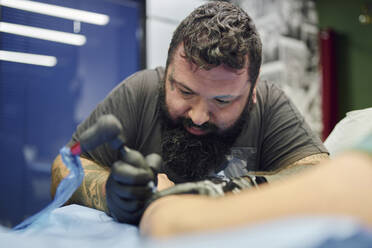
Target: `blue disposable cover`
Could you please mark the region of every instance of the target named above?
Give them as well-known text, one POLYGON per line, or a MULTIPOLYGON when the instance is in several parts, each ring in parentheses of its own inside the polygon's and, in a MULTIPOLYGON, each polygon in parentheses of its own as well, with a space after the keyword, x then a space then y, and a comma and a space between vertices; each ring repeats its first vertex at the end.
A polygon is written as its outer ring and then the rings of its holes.
POLYGON ((62 206, 72 195, 75 191, 81 184, 84 177, 84 173, 79 156, 72 155, 69 147, 63 147, 60 151, 61 156, 64 163, 69 170, 68 176, 63 179, 60 183, 56 191, 56 194, 53 201, 46 207, 39 212, 32 216, 26 219, 15 227, 14 226, 14 230, 21 230, 26 228, 32 225, 42 225, 47 222, 50 214, 53 210, 62 206))
MULTIPOLYGON (((184 235, 167 240, 157 240, 141 237, 136 226, 118 223, 101 211, 77 205, 71 205, 60 208, 71 196, 81 183, 84 175, 79 157, 71 155, 69 149, 65 147, 60 151, 63 160, 71 173, 59 184, 54 201, 39 213, 27 219, 16 227, 17 231, 10 231, 0 226, 0 247, 35 247, 39 248, 54 247, 87 247, 91 248, 112 247, 154 248, 189 247, 226 247, 231 246, 235 248, 253 246, 282 248, 293 247, 315 248, 352 247, 372 247, 372 235, 370 229, 354 219, 343 216, 324 216, 318 215, 285 217, 265 222, 225 229, 184 235)), ((371 146, 372 135, 368 142, 363 144, 363 148, 371 146)))
POLYGON ((212 231, 188 234, 165 240, 159 240, 143 237, 139 233, 136 226, 116 222, 102 211, 77 205, 69 205, 54 210, 47 219, 43 226, 31 225, 22 232, 15 232, 0 228, 0 247, 55 248, 75 247, 100 248, 104 247, 117 248, 185 248, 189 247, 198 248, 210 247, 219 248, 229 247, 240 248, 252 247, 281 248, 298 247, 305 248, 362 247, 372 247, 372 235, 359 223, 352 219, 341 216, 297 216, 273 220, 269 222, 256 223, 251 225, 212 231))

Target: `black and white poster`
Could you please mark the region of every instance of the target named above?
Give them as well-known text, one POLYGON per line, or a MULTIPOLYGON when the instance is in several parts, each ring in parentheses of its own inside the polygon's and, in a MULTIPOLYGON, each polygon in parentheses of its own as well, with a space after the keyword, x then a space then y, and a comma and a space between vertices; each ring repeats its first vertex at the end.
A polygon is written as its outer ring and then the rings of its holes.
POLYGON ((253 19, 260 34, 263 45, 263 64, 261 69, 260 80, 266 80, 277 83, 286 93, 296 105, 314 131, 320 135, 322 130, 321 111, 320 77, 319 64, 317 14, 314 1, 306 0, 236 0, 232 2, 243 8, 253 19))

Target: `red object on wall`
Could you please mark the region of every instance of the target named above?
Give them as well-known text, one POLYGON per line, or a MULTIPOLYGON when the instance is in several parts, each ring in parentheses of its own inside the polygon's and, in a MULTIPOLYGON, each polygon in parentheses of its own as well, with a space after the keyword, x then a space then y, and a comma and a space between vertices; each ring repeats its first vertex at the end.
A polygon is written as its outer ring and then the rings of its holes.
POLYGON ((331 30, 327 29, 320 32, 321 71, 322 77, 322 117, 323 126, 322 137, 323 141, 326 139, 338 121, 338 94, 337 81, 336 68, 335 37, 335 33, 331 30))

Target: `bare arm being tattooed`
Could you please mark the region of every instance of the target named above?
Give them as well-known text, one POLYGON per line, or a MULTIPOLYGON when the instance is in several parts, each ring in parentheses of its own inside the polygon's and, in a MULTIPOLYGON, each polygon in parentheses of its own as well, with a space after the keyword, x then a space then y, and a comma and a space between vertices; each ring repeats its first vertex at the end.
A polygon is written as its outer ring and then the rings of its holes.
MULTIPOLYGON (((67 204, 77 204, 93 208, 107 212, 106 197, 106 192, 105 188, 106 182, 110 172, 109 168, 104 167, 93 162, 87 159, 81 158, 82 166, 83 166, 85 175, 82 183, 69 200, 67 204)), ((52 166, 52 174, 51 193, 53 198, 55 194, 57 187, 61 180, 67 176, 69 172, 63 163, 60 155, 58 155, 54 162, 52 166)))
POLYGON ((218 198, 214 198, 198 195, 172 195, 161 198, 153 202, 146 210, 141 221, 141 234, 157 237, 166 237, 183 233, 194 233, 202 231, 206 231, 246 226, 286 217, 315 215, 326 216, 352 216, 372 226, 372 167, 372 157, 365 153, 353 151, 324 162, 315 168, 295 176, 289 177, 285 180, 264 185, 258 190, 245 190, 238 194, 231 194, 218 198))

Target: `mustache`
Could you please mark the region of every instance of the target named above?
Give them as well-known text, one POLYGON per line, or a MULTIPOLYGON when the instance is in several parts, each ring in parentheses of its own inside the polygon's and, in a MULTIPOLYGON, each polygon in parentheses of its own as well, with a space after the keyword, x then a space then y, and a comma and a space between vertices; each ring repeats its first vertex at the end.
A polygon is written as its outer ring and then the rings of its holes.
POLYGON ((194 124, 192 120, 190 118, 180 117, 179 120, 184 126, 189 127, 195 127, 203 131, 211 131, 213 132, 218 130, 218 128, 215 124, 208 122, 204 123, 201 125, 194 124))

